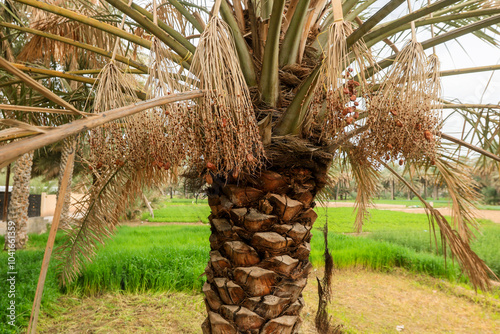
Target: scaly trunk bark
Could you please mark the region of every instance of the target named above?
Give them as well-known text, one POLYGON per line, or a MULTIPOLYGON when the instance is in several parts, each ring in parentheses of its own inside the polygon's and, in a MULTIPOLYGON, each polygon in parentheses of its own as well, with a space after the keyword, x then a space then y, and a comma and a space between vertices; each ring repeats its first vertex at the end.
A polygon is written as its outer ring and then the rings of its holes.
MULTIPOLYGON (((61 213, 60 222, 59 228, 68 228, 70 220, 70 215, 69 210, 71 202, 71 183, 73 172, 74 167, 74 163, 70 166, 67 167, 71 169, 70 170, 69 182, 67 186, 67 190, 64 196, 64 201, 61 213)), ((72 136, 63 141, 63 149, 61 155, 58 183, 58 189, 61 189, 61 184, 64 172, 67 162, 69 156, 73 148, 73 141, 75 140, 72 136)), ((59 190, 58 191, 57 198, 59 197, 59 190)))
MULTIPOLYGON (((15 249, 24 249, 28 240, 27 229, 28 218, 29 196, 30 191, 29 184, 33 159, 33 152, 22 155, 16 162, 14 170, 12 193, 9 200, 8 219, 15 223, 15 249)), ((8 234, 7 232, 4 237, 7 245, 8 234)))
POLYGON ((292 168, 265 172, 247 181, 219 180, 215 178, 208 197, 212 212, 209 218, 212 232, 210 239, 211 249, 209 262, 206 269, 207 281, 203 288, 208 315, 202 326, 203 334, 256 333, 264 334, 277 333, 289 334, 297 333, 301 323, 299 314, 304 305, 302 291, 306 285, 308 275, 312 268, 309 258, 311 234, 311 228, 318 215, 313 211, 315 194, 324 186, 326 178, 326 168, 319 172, 304 168, 292 168))

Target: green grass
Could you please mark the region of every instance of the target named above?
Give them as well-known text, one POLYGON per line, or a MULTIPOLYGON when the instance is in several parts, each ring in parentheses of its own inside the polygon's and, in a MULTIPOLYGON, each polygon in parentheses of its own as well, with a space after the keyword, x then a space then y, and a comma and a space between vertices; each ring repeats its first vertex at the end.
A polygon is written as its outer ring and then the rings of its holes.
MULTIPOLYGON (((206 200, 198 200, 198 204, 194 204, 194 199, 170 199, 161 203, 160 208, 154 210, 155 218, 152 218, 149 213, 144 213, 141 220, 147 220, 151 222, 199 222, 208 223, 208 217, 211 212, 206 200)), ((407 227, 416 228, 423 228, 428 227, 427 219, 425 215, 410 214, 401 212, 390 212, 386 210, 371 210, 371 217, 364 227, 364 231, 370 231, 389 228, 406 229, 407 227)), ((335 232, 352 232, 353 213, 353 208, 344 207, 338 208, 329 208, 330 215, 330 219, 336 223, 332 227, 335 232)), ((375 200, 375 203, 414 206, 421 206, 420 201, 399 199, 394 201, 388 200, 375 200)), ((449 200, 434 201, 434 207, 445 207, 449 205, 449 200)), ((324 215, 324 208, 317 208, 316 211, 320 216, 324 215)), ((487 208, 494 210, 496 206, 481 206, 482 209, 487 208)), ((353 202, 348 200, 342 202, 353 202)))
POLYGON ((86 295, 93 295, 108 291, 114 291, 121 290, 129 292, 160 291, 176 290, 183 291, 201 290, 203 280, 200 276, 204 271, 207 262, 210 249, 208 240, 209 234, 209 226, 144 226, 136 228, 123 226, 119 229, 116 235, 106 246, 99 249, 93 262, 87 265, 80 277, 68 288, 72 292, 76 292, 86 295))
MULTIPOLYGON (((182 205, 172 204, 159 209, 154 210, 155 218, 151 218, 150 213, 144 213, 142 218, 151 222, 202 222, 207 223, 210 212, 210 207, 206 204, 193 204, 188 206, 187 204, 182 205)), ((410 214, 402 212, 389 211, 385 210, 371 210, 371 216, 364 227, 364 231, 370 231, 382 229, 396 229, 409 227, 416 228, 424 228, 428 226, 427 219, 425 215, 410 214)), ((339 232, 353 232, 353 222, 354 218, 352 214, 354 208, 344 207, 338 208, 328 208, 332 231, 339 232)), ((325 208, 317 208, 316 211, 319 215, 318 222, 322 225, 325 219, 325 208)))
MULTIPOLYGON (((442 257, 432 254, 424 252, 418 252, 402 246, 383 241, 377 241, 364 238, 338 234, 333 233, 329 233, 329 248, 336 268, 360 267, 380 271, 390 271, 397 267, 403 268, 411 272, 418 273, 423 273, 433 277, 444 278, 454 282, 465 282, 468 280, 461 275, 458 265, 450 265, 446 266, 442 257)), ((322 266, 324 263, 323 257, 324 251, 324 240, 320 237, 321 233, 318 230, 316 237, 312 239, 310 261, 316 266, 322 266)))
MULTIPOLYGON (((377 231, 366 235, 366 238, 375 241, 384 241, 396 245, 402 246, 411 250, 419 252, 436 252, 435 242, 433 237, 431 246, 429 232, 424 230, 420 231, 404 230, 398 231, 377 231)), ((494 224, 483 223, 481 227, 481 233, 476 233, 476 240, 473 241, 472 248, 488 265, 500 278, 500 225, 494 224)), ((437 235, 439 253, 442 254, 442 249, 440 243, 440 237, 438 232, 437 235)))
POLYGON ((155 217, 153 219, 149 213, 144 213, 142 217, 143 220, 147 220, 151 222, 199 222, 208 223, 208 217, 210 214, 210 207, 206 204, 180 205, 169 205, 161 209, 154 210, 155 217))
MULTIPOLYGON (((402 205, 404 205, 407 207, 418 207, 422 208, 424 207, 420 201, 421 200, 415 199, 410 200, 398 198, 394 200, 386 199, 375 199, 372 201, 376 204, 402 205)), ((434 208, 451 207, 451 200, 447 199, 434 200, 430 197, 426 202, 432 202, 434 208)), ((500 210, 500 205, 489 205, 477 203, 478 209, 485 210, 500 210)), ((333 202, 350 203, 354 203, 354 199, 349 199, 345 200, 331 201, 333 202)))
POLYGON ((478 205, 478 209, 485 210, 500 210, 500 205, 478 205))

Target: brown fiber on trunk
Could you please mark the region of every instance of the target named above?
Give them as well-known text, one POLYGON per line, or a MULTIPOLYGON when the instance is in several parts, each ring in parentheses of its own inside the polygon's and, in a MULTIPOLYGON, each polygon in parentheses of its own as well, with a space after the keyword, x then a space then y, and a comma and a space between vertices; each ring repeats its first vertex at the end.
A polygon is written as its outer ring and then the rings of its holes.
POLYGON ((212 174, 214 182, 209 191, 209 202, 212 212, 209 218, 212 232, 210 239, 211 249, 209 262, 206 269, 207 281, 203 288, 208 315, 202 326, 204 334, 227 334, 231 333, 264 334, 279 333, 288 334, 297 333, 301 324, 300 312, 304 305, 302 291, 306 285, 308 275, 312 268, 309 258, 312 225, 318 216, 312 208, 316 205, 313 200, 318 191, 325 185, 327 164, 314 162, 310 155, 306 166, 300 165, 296 159, 294 167, 277 166, 258 175, 244 180, 221 180, 212 174))

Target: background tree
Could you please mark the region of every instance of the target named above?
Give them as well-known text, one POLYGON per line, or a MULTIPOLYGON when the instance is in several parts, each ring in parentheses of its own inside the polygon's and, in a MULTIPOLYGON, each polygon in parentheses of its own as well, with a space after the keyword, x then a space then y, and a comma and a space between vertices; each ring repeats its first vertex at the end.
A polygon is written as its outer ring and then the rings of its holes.
MULTIPOLYGON (((16 233, 15 238, 15 249, 24 249, 28 240, 28 213, 30 189, 29 182, 31 178, 31 171, 33 159, 33 152, 27 153, 17 160, 13 172, 13 182, 12 191, 9 197, 8 217, 8 221, 13 221, 15 224, 16 233)), ((6 232, 5 237, 5 245, 7 245, 8 234, 6 232)))

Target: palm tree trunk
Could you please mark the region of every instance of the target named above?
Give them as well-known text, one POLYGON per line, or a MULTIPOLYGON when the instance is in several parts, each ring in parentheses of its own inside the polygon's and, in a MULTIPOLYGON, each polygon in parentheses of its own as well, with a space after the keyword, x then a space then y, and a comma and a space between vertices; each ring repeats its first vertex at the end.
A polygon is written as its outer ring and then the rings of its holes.
MULTIPOLYGON (((71 166, 67 166, 70 170, 69 183, 68 181, 67 189, 64 195, 64 201, 61 213, 60 222, 60 228, 64 228, 68 227, 70 217, 69 210, 71 202, 71 182, 73 173, 74 165, 74 161, 71 166)), ((63 148, 61 156, 60 167, 59 172, 58 189, 61 189, 61 184, 65 168, 70 154, 73 148, 73 141, 75 140, 72 136, 63 141, 63 148)), ((57 199, 59 196, 59 192, 58 190, 57 199)))
MULTIPOLYGON (((15 249, 24 249, 28 240, 27 229, 28 218, 29 196, 30 191, 29 184, 33 159, 33 152, 31 152, 23 155, 16 161, 13 179, 13 187, 9 202, 8 216, 10 221, 15 222, 15 249)), ((7 245, 8 234, 7 232, 4 237, 7 245)))
POLYGON ((209 217, 212 233, 210 239, 211 246, 210 259, 206 269, 207 281, 203 288, 208 315, 202 326, 203 334, 230 333, 297 333, 301 323, 299 314, 304 304, 302 291, 306 285, 308 275, 312 268, 309 258, 312 225, 318 216, 313 209, 315 194, 325 185, 326 173, 304 168, 296 168, 287 170, 265 171, 260 176, 252 178, 246 182, 222 181, 215 179, 209 193, 209 204, 213 212, 209 217))

